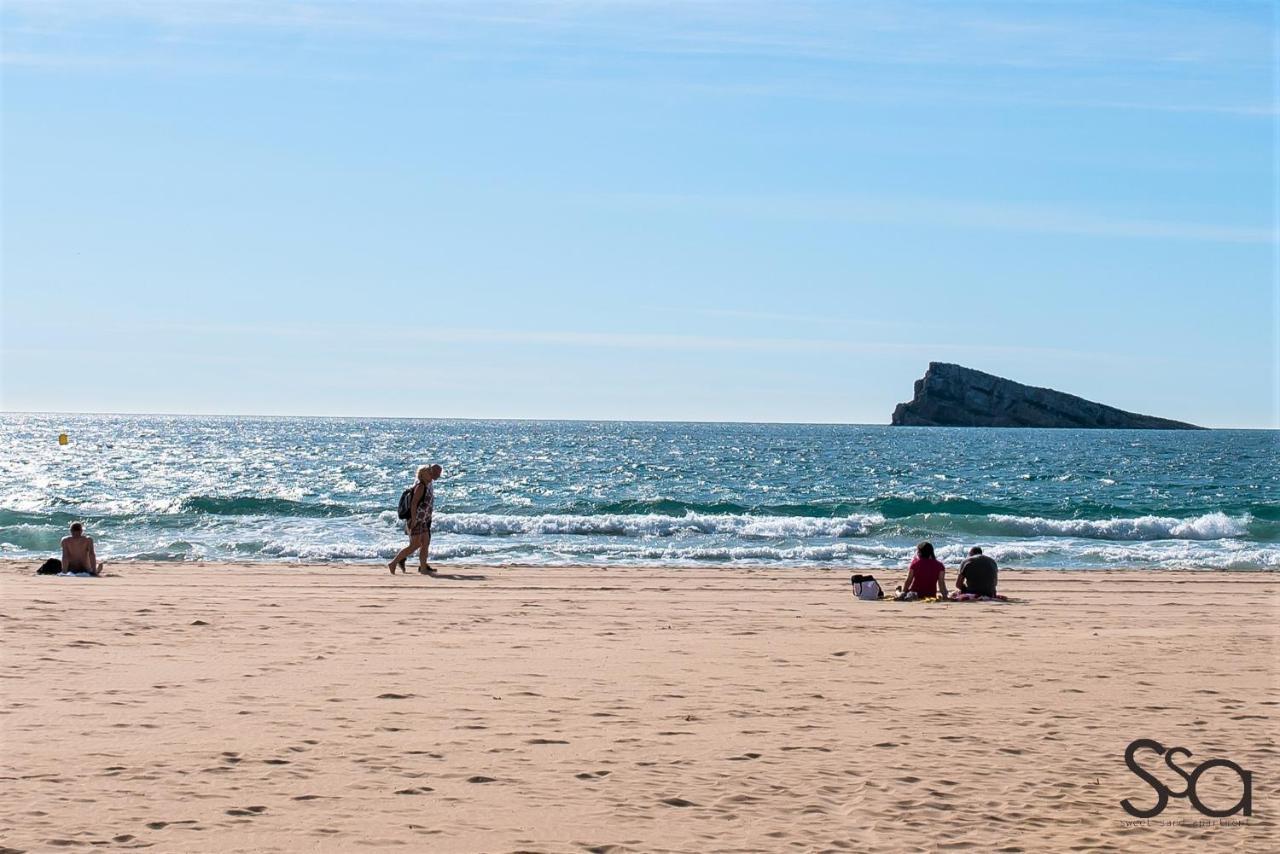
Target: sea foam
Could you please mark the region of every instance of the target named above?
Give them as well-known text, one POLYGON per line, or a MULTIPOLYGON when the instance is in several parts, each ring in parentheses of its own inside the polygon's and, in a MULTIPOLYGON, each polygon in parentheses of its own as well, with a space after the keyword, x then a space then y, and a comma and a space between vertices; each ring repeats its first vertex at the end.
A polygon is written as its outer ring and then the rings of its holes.
POLYGON ((1044 535, 1109 540, 1162 540, 1166 539, 1209 540, 1246 536, 1252 518, 1247 515, 1232 517, 1222 512, 1212 512, 1192 518, 1183 519, 1148 515, 1134 518, 1115 518, 1095 520, 1073 519, 1052 519, 1036 517, 1021 517, 998 514, 989 517, 996 527, 992 530, 1004 536, 1033 536, 1044 535))

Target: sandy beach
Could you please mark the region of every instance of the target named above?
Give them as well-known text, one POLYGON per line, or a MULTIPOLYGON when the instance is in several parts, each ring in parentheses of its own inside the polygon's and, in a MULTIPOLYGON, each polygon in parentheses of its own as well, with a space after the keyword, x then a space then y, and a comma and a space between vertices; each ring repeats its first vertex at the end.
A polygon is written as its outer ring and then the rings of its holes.
MULTIPOLYGON (((150 848, 168 852, 354 851, 860 851, 1275 850, 1280 775, 1276 736, 1280 577, 1255 573, 1006 571, 1000 581, 1012 604, 861 603, 851 599, 847 571, 806 569, 454 568, 441 578, 390 576, 379 566, 116 565, 103 580, 34 577, 29 563, 0 563, 3 692, 0 845, 6 851, 150 848), (1148 807, 1154 791, 1125 767, 1125 748, 1140 737, 1191 750, 1182 768, 1221 756, 1253 772, 1253 816, 1208 820, 1178 797, 1151 824, 1137 823, 1119 805, 1124 797, 1148 807)), ((1198 795, 1208 804, 1233 805, 1241 793, 1238 778, 1219 769, 1200 777, 1198 795)))

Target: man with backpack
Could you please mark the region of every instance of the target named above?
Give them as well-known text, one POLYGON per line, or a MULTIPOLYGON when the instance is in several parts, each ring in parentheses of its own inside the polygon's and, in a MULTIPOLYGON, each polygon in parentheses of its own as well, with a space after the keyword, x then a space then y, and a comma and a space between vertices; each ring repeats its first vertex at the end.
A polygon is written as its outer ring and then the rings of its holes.
POLYGON ((428 554, 431 536, 431 527, 434 508, 434 483, 442 474, 442 468, 438 463, 418 469, 416 484, 402 493, 398 509, 398 516, 405 521, 406 532, 410 537, 409 545, 400 551, 387 566, 394 576, 397 567, 406 575, 406 559, 420 549, 419 573, 429 575, 436 574, 428 562, 428 554))

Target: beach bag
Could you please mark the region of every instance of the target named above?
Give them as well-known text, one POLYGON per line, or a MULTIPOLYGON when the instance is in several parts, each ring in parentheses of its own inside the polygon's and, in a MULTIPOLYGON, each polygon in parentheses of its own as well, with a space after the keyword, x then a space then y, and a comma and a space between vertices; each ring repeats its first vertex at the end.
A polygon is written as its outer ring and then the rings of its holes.
POLYGON ((413 514, 412 500, 416 485, 408 488, 403 491, 398 503, 398 518, 402 520, 407 520, 411 518, 413 514))
POLYGON ((852 575, 851 580, 853 592, 856 598, 863 600, 876 600, 884 598, 883 590, 873 576, 867 575, 852 575))
POLYGON ((58 575, 62 570, 62 564, 60 559, 53 558, 46 561, 37 571, 37 575, 58 575))

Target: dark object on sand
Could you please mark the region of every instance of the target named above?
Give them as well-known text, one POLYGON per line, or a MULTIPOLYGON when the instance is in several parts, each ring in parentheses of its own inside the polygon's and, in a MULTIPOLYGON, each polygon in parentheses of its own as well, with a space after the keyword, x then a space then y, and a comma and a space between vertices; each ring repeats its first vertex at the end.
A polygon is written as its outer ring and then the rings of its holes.
POLYGON ((37 571, 37 575, 58 575, 62 570, 62 564, 60 559, 55 558, 51 558, 44 563, 37 571))
POLYGON ((1204 429, 1188 423, 1128 412, 1058 391, 1026 385, 954 364, 931 362, 923 378, 915 382, 913 401, 897 405, 892 416, 892 425, 911 426, 1016 427, 1126 429, 1204 429))
POLYGON ((876 579, 871 575, 854 574, 850 577, 854 596, 859 599, 865 600, 884 599, 883 591, 876 579))

